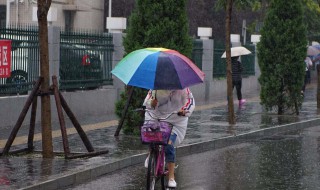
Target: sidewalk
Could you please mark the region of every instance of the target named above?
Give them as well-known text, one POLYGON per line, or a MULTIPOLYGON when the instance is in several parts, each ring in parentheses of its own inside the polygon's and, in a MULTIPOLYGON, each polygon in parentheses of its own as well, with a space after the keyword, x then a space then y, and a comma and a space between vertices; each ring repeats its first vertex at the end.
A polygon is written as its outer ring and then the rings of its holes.
MULTIPOLYGON (((56 157, 53 159, 42 159, 40 154, 27 155, 16 157, 17 156, 0 157, 0 190, 9 189, 60 189, 64 187, 85 182, 96 178, 104 174, 135 164, 142 164, 146 156, 147 146, 141 144, 139 137, 128 136, 121 134, 117 139, 113 136, 116 129, 117 123, 116 119, 104 122, 88 124, 83 126, 89 139, 96 150, 109 150, 110 153, 90 158, 82 159, 65 160, 63 157, 56 157)), ((316 87, 313 83, 306 88, 305 98, 302 109, 299 116, 289 115, 279 117, 275 114, 264 114, 260 105, 258 94, 245 95, 248 97, 246 105, 240 110, 235 103, 236 122, 236 126, 230 126, 227 121, 227 106, 225 101, 217 102, 210 104, 197 105, 197 109, 190 118, 186 137, 182 144, 177 151, 178 156, 196 153, 211 149, 219 148, 266 135, 269 135, 288 130, 320 125, 320 120, 317 112, 316 103, 316 87)), ((69 144, 71 152, 87 152, 80 138, 72 128, 68 128, 69 144)), ((59 130, 53 132, 54 138, 54 147, 55 151, 63 151, 62 141, 59 130)), ((23 133, 15 140, 14 145, 19 148, 26 147, 26 135, 23 133)), ((35 146, 36 150, 41 150, 41 141, 36 141, 35 146)), ((2 149, 6 141, 1 138, 0 143, 0 148, 2 149)), ((6 129, 2 134, 9 134, 11 129, 6 129)), ((39 134, 34 140, 39 140, 39 134)))

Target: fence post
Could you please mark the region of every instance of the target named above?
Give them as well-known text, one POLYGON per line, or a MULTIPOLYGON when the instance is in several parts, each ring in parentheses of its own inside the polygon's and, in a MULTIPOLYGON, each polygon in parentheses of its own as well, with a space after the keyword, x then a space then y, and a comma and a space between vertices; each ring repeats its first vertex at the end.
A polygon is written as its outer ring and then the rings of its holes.
MULTIPOLYGON (((55 26, 48 26, 48 39, 49 57, 49 75, 52 76, 57 76, 57 83, 59 84, 59 78, 60 56, 60 28, 55 26)), ((49 83, 52 84, 52 82, 49 83)))
MULTIPOLYGON (((113 54, 112 67, 113 69, 117 63, 122 59, 125 53, 124 47, 123 44, 123 38, 125 34, 123 33, 112 33, 113 37, 114 50, 113 54)), ((117 91, 118 96, 116 97, 120 97, 120 91, 123 90, 124 90, 124 83, 119 80, 118 78, 114 77, 113 78, 113 85, 114 87, 117 91)))
POLYGON ((211 91, 210 93, 210 85, 213 81, 213 77, 212 79, 213 73, 213 58, 214 48, 213 50, 214 45, 214 41, 211 39, 202 39, 203 48, 202 63, 202 70, 205 74, 205 82, 204 80, 205 86, 205 100, 209 100, 212 93, 211 91))

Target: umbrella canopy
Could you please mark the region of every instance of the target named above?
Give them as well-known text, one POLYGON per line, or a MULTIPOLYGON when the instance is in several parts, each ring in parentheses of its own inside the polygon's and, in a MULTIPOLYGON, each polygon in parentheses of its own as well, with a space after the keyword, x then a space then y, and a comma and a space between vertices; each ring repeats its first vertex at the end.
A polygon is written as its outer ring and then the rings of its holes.
MULTIPOLYGON (((238 56, 251 54, 251 50, 250 52, 247 48, 240 46, 238 47, 232 47, 231 50, 231 57, 236 57, 238 56)), ((226 53, 225 51, 221 57, 222 58, 226 58, 226 53)))
POLYGON ((311 46, 317 49, 320 50, 320 45, 319 44, 317 45, 316 45, 311 46))
POLYGON ((317 46, 308 46, 307 51, 307 55, 310 56, 315 56, 319 54, 320 54, 320 46, 318 50, 317 46))
POLYGON ((116 66, 111 72, 114 75, 124 82, 127 85, 134 86, 142 88, 158 90, 156 89, 165 89, 170 90, 179 89, 183 89, 190 86, 201 83, 204 81, 205 74, 187 57, 174 50, 162 48, 144 48, 132 52, 123 58, 116 66))

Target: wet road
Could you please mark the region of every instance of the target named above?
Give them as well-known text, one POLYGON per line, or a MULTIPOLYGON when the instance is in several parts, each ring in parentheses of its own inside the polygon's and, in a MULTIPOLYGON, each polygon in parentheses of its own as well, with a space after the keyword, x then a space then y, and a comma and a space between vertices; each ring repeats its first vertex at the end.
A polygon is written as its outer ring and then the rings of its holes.
MULTIPOLYGON (((178 183, 179 189, 194 190, 238 190, 275 189, 279 190, 284 189, 312 189, 310 190, 320 189, 320 155, 320 126, 277 136, 269 137, 252 142, 243 143, 225 148, 187 156, 178 158, 177 162, 179 166, 176 172, 176 179, 178 183)), ((120 189, 124 190, 139 189, 144 189, 145 183, 145 168, 140 164, 110 174, 88 183, 69 188, 69 190, 74 189, 80 190, 91 189, 120 189)))

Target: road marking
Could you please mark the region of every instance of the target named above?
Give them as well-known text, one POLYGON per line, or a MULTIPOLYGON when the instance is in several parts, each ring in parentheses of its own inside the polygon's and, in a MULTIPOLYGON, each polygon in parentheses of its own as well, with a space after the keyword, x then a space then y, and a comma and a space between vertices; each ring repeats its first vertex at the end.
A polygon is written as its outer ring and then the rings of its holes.
MULTIPOLYGON (((93 124, 83 125, 82 127, 85 132, 109 127, 118 125, 118 120, 109 120, 111 121, 107 121, 93 124)), ((219 107, 227 104, 227 101, 222 101, 220 102, 216 102, 212 104, 202 105, 196 106, 195 111, 199 111, 209 109, 211 109, 215 107, 219 107)), ((25 136, 20 136, 16 137, 12 145, 13 146, 25 144, 27 144, 28 136, 29 135, 23 135, 25 136)), ((54 138, 61 137, 61 129, 52 131, 52 137, 54 138)), ((67 128, 67 134, 70 135, 78 133, 74 127, 72 128, 67 128)), ((41 133, 38 133, 34 135, 34 141, 41 141, 42 139, 41 133)), ((0 148, 4 148, 7 141, 7 139, 3 140, 0 140, 0 148)), ((252 102, 257 101, 259 101, 259 97, 248 98, 247 100, 252 102)))

